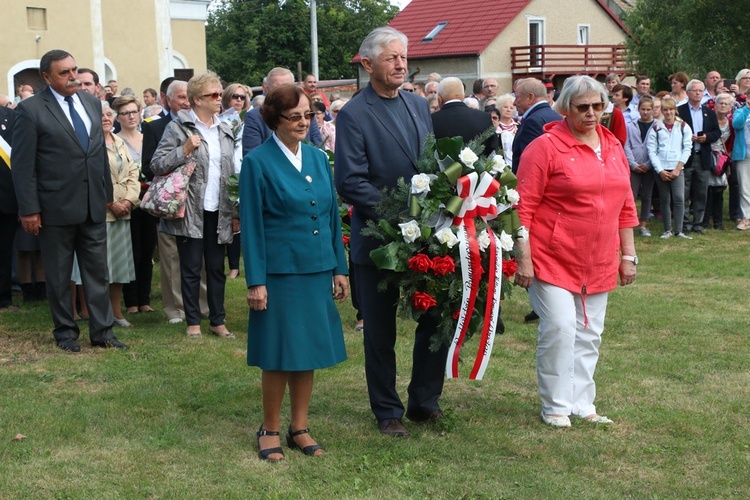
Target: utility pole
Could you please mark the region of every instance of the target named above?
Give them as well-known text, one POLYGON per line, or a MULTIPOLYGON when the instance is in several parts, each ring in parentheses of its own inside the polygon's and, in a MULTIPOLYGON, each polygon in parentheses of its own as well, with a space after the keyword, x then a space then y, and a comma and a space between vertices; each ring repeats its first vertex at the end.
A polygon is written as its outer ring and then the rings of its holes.
POLYGON ((317 80, 319 78, 318 55, 317 23, 316 0, 310 0, 310 12, 311 20, 310 18, 311 34, 311 59, 312 73, 317 80))

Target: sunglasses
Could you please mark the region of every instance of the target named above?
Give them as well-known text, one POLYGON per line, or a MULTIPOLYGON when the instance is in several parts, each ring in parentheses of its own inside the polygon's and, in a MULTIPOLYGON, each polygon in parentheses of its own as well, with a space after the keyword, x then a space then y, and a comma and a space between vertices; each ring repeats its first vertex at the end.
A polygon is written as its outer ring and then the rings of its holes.
POLYGON ((595 112, 599 112, 603 110, 604 106, 604 102, 594 102, 596 103, 584 104, 576 104, 578 105, 572 104, 572 106, 580 113, 586 113, 591 107, 595 112))
POLYGON ((410 92, 414 92, 414 89, 412 88, 402 88, 404 89, 400 89, 402 90, 410 92))
POLYGON ((238 99, 242 101, 245 101, 247 96, 246 95, 236 94, 231 95, 232 99, 238 99))
POLYGON ((308 120, 312 120, 315 116, 315 112, 311 111, 306 113, 303 115, 297 114, 289 116, 282 114, 280 114, 281 117, 293 123, 296 123, 302 120, 303 117, 308 120))
POLYGON ((209 97, 215 100, 220 98, 221 97, 221 93, 219 92, 215 92, 211 93, 203 94, 203 97, 209 97))

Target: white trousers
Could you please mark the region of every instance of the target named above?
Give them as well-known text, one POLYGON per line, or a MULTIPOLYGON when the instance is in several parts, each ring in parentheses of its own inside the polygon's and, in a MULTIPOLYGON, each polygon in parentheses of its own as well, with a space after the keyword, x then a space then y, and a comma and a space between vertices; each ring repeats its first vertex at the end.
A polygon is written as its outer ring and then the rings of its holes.
POLYGON ((596 413, 594 403, 596 388, 593 378, 598 359, 608 297, 608 293, 587 295, 584 303, 581 296, 545 282, 535 279, 529 289, 530 304, 540 318, 538 333, 537 362, 538 383, 543 413, 547 415, 573 415, 583 417, 596 413), (586 317, 589 324, 584 328, 586 317))

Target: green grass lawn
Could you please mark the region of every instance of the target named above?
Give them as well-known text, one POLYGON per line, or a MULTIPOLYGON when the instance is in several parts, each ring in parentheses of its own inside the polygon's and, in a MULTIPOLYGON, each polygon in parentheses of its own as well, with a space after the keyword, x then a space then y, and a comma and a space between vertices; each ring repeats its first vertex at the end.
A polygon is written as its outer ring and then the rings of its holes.
MULTIPOLYGON (((636 238, 641 262, 637 284, 611 292, 599 367, 597 408, 616 422, 609 428, 574 421, 572 429, 554 429, 540 423, 535 371, 536 326, 522 324, 529 307, 526 293, 519 289, 502 306, 507 333, 497 338, 490 366, 483 381, 468 381, 469 363, 462 365, 460 379, 447 381, 442 402, 447 416, 439 425, 408 424, 413 436, 404 440, 379 435, 367 401, 361 335, 354 331, 355 320, 350 303, 341 306, 349 359, 338 366, 317 372, 310 418, 311 430, 327 451, 319 460, 286 449, 286 462, 274 465, 258 460, 255 433, 262 420, 260 371, 245 364, 247 310, 244 279, 227 282, 228 326, 239 338, 228 341, 204 334, 202 339, 186 339, 183 325, 168 325, 162 312, 129 317, 135 328, 115 332, 131 349, 125 352, 88 348, 87 326, 83 325, 81 354, 67 354, 54 345, 49 314, 44 303, 0 315, 0 498, 560 498, 721 498, 750 496, 750 298, 750 233, 728 230, 710 232, 691 241, 636 238)), ((414 323, 404 320, 400 325, 398 345, 399 387, 404 399, 409 378, 414 323)), ((154 307, 159 310, 159 289, 155 289, 154 307)), ((653 223, 652 232, 660 235, 661 224, 653 223)), ((465 352, 475 352, 476 342, 469 343, 465 352)))

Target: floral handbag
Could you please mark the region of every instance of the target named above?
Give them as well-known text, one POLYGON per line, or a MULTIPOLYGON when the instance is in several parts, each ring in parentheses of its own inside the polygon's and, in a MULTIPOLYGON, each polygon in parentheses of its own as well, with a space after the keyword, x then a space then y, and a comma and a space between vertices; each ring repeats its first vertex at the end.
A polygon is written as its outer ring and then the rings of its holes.
POLYGON ((185 163, 169 173, 162 176, 155 176, 150 186, 144 195, 140 205, 141 209, 156 217, 167 219, 179 219, 185 216, 189 180, 196 166, 196 161, 191 153, 185 159, 185 163))

